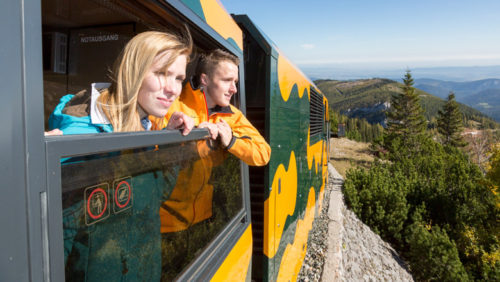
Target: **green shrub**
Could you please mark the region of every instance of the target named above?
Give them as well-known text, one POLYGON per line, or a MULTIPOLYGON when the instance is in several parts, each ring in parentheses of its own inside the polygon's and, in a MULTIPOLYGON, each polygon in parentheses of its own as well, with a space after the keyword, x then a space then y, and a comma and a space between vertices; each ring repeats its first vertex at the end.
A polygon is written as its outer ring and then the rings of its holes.
POLYGON ((352 170, 348 172, 344 186, 344 192, 347 204, 351 207, 356 214, 378 234, 383 238, 394 243, 399 243, 401 240, 401 232, 408 213, 408 207, 406 199, 406 195, 410 185, 410 181, 399 171, 390 171, 391 166, 377 161, 369 171, 359 170, 352 170))
POLYGON ((498 198, 478 167, 459 149, 442 145, 422 135, 420 139, 408 140, 393 139, 387 159, 383 161, 377 160, 369 170, 352 170, 348 172, 344 185, 344 193, 347 205, 368 225, 385 240, 393 244, 400 254, 409 261, 412 272, 418 280, 461 281, 468 279, 475 280, 497 280, 499 271, 499 214, 498 198), (467 228, 474 230, 475 240, 471 241, 466 232, 467 228), (408 146, 410 141, 414 146, 408 146))
POLYGON ((415 222, 408 227, 406 239, 409 249, 407 253, 407 257, 410 263, 411 272, 417 280, 424 281, 468 281, 469 279, 464 267, 461 263, 455 243, 449 238, 445 231, 439 228, 439 226, 427 227, 421 222, 415 222))

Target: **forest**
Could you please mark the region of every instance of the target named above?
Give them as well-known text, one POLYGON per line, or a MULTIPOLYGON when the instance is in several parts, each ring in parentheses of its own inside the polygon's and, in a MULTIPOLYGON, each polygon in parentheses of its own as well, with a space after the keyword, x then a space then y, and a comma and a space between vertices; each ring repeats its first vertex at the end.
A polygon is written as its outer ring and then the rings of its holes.
POLYGON ((498 191, 500 184, 500 145, 493 129, 482 129, 472 140, 463 134, 468 122, 451 92, 431 123, 425 116, 418 92, 413 86, 413 79, 409 70, 404 77, 401 90, 391 96, 391 106, 386 113, 387 126, 371 125, 364 120, 350 119, 338 113, 332 115, 332 129, 338 128, 338 124, 345 124, 345 134, 348 138, 370 142, 377 158, 369 168, 358 168, 348 171, 343 187, 346 204, 355 212, 360 219, 394 247, 403 258, 416 281, 500 281, 500 199, 498 191), (482 152, 475 151, 477 143, 481 143, 482 152))

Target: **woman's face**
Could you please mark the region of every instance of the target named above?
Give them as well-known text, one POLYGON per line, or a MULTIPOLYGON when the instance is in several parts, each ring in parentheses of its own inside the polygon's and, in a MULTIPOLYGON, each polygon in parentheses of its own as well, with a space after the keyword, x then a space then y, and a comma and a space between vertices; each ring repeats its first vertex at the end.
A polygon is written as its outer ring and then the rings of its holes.
POLYGON ((144 112, 148 115, 152 115, 157 117, 161 117, 165 116, 170 106, 180 94, 182 89, 182 83, 186 76, 187 55, 179 55, 172 64, 166 69, 164 67, 170 55, 168 51, 166 51, 156 56, 153 64, 148 71, 142 82, 138 95, 138 103, 144 112))

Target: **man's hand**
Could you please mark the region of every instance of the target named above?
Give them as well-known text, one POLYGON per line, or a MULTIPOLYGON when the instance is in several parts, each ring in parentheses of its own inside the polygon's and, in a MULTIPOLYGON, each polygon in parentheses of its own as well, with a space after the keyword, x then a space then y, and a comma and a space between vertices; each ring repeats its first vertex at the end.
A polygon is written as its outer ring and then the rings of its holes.
POLYGON ((187 135, 193 129, 194 125, 194 121, 192 118, 181 112, 174 112, 169 120, 168 124, 166 128, 166 129, 170 130, 175 129, 183 129, 182 131, 182 135, 187 135))
POLYGON ((218 126, 215 124, 208 122, 203 122, 199 124, 198 128, 206 128, 209 130, 210 136, 212 140, 216 140, 217 137, 219 133, 218 126))
POLYGON ((219 135, 221 139, 221 142, 224 148, 226 148, 229 144, 230 143, 233 136, 231 127, 229 125, 225 120, 221 119, 217 124, 216 122, 217 128, 218 126, 219 135))

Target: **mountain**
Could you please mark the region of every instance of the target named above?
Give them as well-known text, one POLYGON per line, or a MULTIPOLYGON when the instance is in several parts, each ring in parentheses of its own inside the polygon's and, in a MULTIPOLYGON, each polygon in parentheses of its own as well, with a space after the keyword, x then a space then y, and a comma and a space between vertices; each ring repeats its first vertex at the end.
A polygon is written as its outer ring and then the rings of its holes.
POLYGON ((450 91, 454 91, 457 101, 470 106, 486 114, 494 119, 498 122, 500 122, 500 79, 488 79, 466 82, 455 82, 432 79, 415 79, 415 87, 442 98, 445 99, 450 91))
MULTIPOLYGON (((337 80, 316 80, 315 83, 328 99, 330 108, 350 117, 365 118, 372 124, 376 123, 385 124, 385 112, 390 105, 391 96, 401 93, 401 83, 387 79, 362 79, 358 80, 341 81, 337 80)), ((430 94, 420 89, 415 89, 420 96, 421 102, 427 120, 437 117, 437 113, 441 109, 445 102, 443 99, 430 94)), ((467 120, 472 120, 483 124, 483 126, 490 126, 496 123, 479 111, 463 104, 459 103, 460 110, 464 115, 467 120)))
POLYGON ((486 114, 491 117, 498 122, 500 121, 500 89, 488 89, 476 93, 465 98, 463 98, 463 102, 468 105, 486 114))

